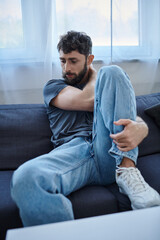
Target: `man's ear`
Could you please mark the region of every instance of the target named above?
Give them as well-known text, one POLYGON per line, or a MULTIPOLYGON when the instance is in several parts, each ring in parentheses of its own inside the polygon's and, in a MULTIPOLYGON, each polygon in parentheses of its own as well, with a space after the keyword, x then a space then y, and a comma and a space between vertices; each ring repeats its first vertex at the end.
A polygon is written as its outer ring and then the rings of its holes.
POLYGON ((94 54, 93 56, 92 54, 88 56, 87 61, 87 65, 91 65, 94 59, 94 54))

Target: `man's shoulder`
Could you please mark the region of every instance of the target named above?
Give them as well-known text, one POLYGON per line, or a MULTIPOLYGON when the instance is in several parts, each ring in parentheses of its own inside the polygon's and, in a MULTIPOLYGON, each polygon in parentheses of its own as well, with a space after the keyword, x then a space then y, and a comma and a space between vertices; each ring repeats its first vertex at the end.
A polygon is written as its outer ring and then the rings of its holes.
POLYGON ((52 85, 65 84, 66 84, 64 79, 52 79, 50 80, 46 83, 44 87, 52 85))
POLYGON ((44 86, 44 92, 48 91, 49 90, 58 89, 61 88, 59 89, 63 88, 62 89, 67 86, 67 84, 64 79, 52 79, 48 81, 44 86))
POLYGON ((58 95, 61 90, 68 86, 68 85, 65 81, 64 79, 52 79, 48 81, 45 85, 43 89, 43 94, 44 100, 46 104, 46 106, 49 106, 51 100, 58 95))

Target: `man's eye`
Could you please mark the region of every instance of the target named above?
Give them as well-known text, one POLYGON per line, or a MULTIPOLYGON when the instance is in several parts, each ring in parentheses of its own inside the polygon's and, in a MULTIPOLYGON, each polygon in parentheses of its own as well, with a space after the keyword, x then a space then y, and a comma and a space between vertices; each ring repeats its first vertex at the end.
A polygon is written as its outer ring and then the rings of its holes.
POLYGON ((65 63, 65 60, 61 60, 61 63, 65 63))
POLYGON ((75 60, 70 61, 74 64, 76 64, 78 62, 75 60))

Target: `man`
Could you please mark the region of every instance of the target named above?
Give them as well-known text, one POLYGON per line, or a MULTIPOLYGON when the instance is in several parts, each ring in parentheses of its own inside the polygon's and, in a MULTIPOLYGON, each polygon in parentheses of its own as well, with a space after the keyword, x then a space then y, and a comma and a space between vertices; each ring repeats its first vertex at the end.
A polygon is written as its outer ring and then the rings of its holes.
POLYGON ((108 185, 114 182, 116 172, 116 180, 121 192, 129 196, 133 209, 144 208, 159 205, 160 201, 159 194, 146 183, 135 165, 137 160, 138 151, 137 146, 147 134, 148 130, 146 124, 141 120, 136 122, 136 108, 134 92, 129 79, 122 69, 116 66, 103 67, 97 74, 92 65, 94 57, 92 54, 92 43, 90 37, 84 33, 71 31, 62 36, 58 44, 58 48, 63 74, 63 79, 57 80, 50 80, 46 85, 44 89, 44 97, 51 129, 53 133, 52 139, 54 150, 49 153, 36 158, 25 163, 15 172, 12 181, 12 196, 18 207, 24 226, 28 226, 49 223, 74 219, 73 211, 71 203, 66 196, 72 192, 86 185, 93 184, 108 185))

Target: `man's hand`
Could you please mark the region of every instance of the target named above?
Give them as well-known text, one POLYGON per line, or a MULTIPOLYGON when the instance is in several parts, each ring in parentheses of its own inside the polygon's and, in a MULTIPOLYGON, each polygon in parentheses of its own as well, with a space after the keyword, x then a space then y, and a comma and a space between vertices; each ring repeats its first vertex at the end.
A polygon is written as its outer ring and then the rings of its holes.
POLYGON ((138 146, 141 142, 148 134, 148 127, 144 121, 141 118, 137 117, 136 121, 134 121, 127 119, 121 119, 117 121, 114 122, 115 125, 122 125, 124 126, 124 130, 122 132, 115 134, 111 134, 110 136, 113 140, 113 141, 117 146, 118 149, 125 152, 133 149, 138 146))

